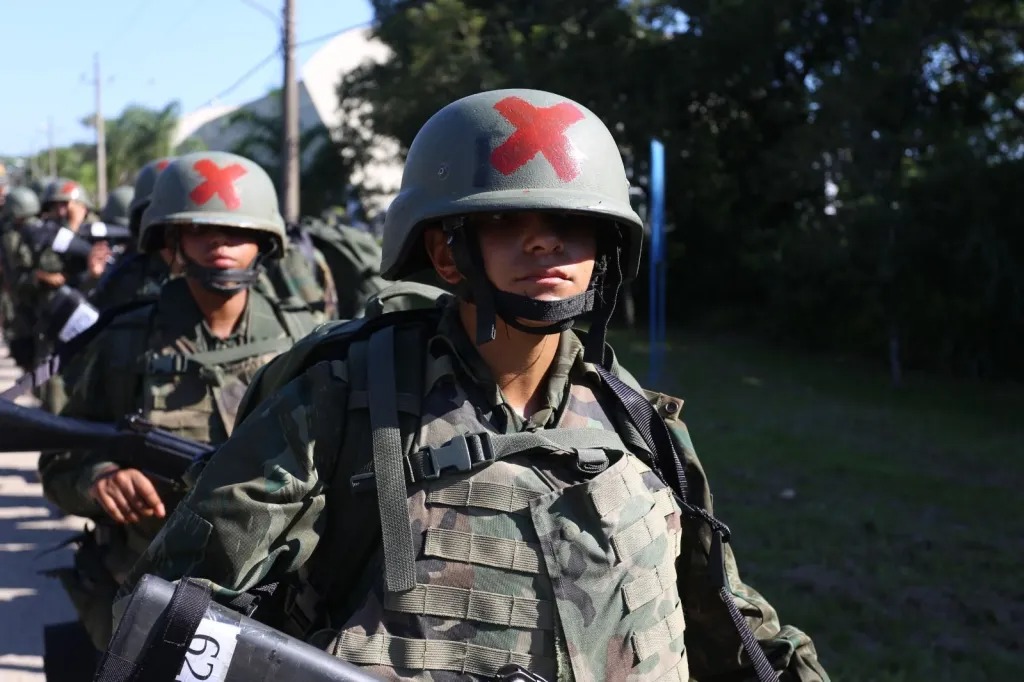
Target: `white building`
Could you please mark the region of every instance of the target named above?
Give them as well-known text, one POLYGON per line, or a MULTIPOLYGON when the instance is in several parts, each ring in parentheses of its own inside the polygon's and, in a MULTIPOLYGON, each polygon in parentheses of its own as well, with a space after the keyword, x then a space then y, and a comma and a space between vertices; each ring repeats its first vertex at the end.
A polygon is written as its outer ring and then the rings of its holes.
MULTIPOLYGON (((381 61, 387 58, 389 48, 371 37, 369 29, 361 28, 348 31, 335 36, 307 60, 300 70, 299 104, 299 124, 302 131, 320 123, 333 130, 341 123, 336 90, 343 76, 368 60, 381 61)), ((240 106, 210 105, 185 114, 181 118, 173 140, 174 147, 190 137, 199 138, 210 150, 231 151, 245 135, 244 125, 229 125, 230 115, 238 109, 246 109, 263 116, 277 116, 280 105, 278 99, 270 94, 240 106)), ((384 210, 399 189, 402 167, 397 140, 382 140, 371 153, 374 160, 364 170, 351 178, 352 183, 368 190, 367 209, 371 214, 384 210)))

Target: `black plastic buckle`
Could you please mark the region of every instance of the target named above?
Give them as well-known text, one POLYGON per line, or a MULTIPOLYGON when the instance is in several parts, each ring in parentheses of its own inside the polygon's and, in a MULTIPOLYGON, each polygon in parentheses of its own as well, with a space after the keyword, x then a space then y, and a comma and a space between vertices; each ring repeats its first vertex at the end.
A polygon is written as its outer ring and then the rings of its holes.
POLYGON ((547 682, 544 678, 536 674, 517 664, 507 664, 499 669, 493 679, 497 682, 547 682))
POLYGON ((454 469, 459 472, 465 472, 472 469, 472 460, 468 442, 466 435, 460 435, 453 438, 446 444, 438 447, 427 447, 427 454, 432 468, 431 472, 424 472, 423 478, 429 480, 436 480, 445 469, 454 469))

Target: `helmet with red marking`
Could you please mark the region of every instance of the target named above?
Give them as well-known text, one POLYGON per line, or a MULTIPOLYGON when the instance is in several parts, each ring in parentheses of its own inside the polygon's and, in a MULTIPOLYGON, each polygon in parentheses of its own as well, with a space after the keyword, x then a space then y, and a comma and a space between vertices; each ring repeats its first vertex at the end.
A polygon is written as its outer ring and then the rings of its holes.
POLYGON ((88 193, 82 185, 76 181, 65 178, 56 178, 47 185, 42 197, 42 204, 44 209, 50 204, 54 203, 69 202, 75 201, 80 203, 91 209, 93 206, 88 193))
POLYGON ((486 343, 496 335, 496 315, 516 329, 533 334, 550 334, 567 329, 585 314, 593 319, 586 355, 592 362, 604 362, 604 334, 622 283, 638 274, 644 224, 630 205, 629 185, 618 146, 607 127, 593 112, 576 102, 550 92, 516 89, 485 92, 465 97, 441 109, 424 124, 410 147, 399 193, 386 214, 383 241, 382 275, 397 280, 430 265, 421 235, 428 225, 441 225, 461 275, 460 294, 477 305, 477 343, 486 343), (497 214, 526 211, 577 215, 592 219, 597 246, 594 270, 587 292, 556 301, 539 300, 499 289, 487 278, 477 236, 466 219, 470 214, 497 214))
POLYGON ((560 95, 536 90, 514 89, 476 93, 446 106, 429 119, 415 137, 408 154, 399 194, 386 212, 383 241, 382 275, 395 280, 428 266, 421 242, 423 226, 431 221, 465 214, 533 210, 587 214, 620 226, 624 234, 623 271, 628 279, 638 274, 644 224, 629 203, 629 185, 618 146, 605 124, 589 109, 560 95))
POLYGON ((277 195, 271 179, 261 167, 247 158, 226 152, 199 152, 178 157, 159 173, 152 191, 149 205, 143 213, 139 240, 140 250, 150 252, 158 248, 160 228, 189 224, 214 225, 253 230, 265 234, 274 254, 280 256, 284 249, 286 237, 284 220, 279 212, 277 195))
POLYGON ((154 187, 158 176, 173 161, 172 157, 153 159, 139 170, 135 180, 133 197, 129 209, 129 228, 136 240, 139 236, 143 213, 149 205, 154 187))

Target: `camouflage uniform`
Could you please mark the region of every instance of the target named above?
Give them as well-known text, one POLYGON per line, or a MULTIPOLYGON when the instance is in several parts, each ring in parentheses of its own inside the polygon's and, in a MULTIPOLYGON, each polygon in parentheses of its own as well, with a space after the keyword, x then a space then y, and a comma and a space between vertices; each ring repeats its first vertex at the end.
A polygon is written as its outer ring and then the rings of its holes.
POLYGON ((2 321, 4 338, 15 361, 23 369, 29 368, 33 359, 34 337, 34 311, 24 304, 23 298, 33 278, 32 270, 21 265, 32 258, 22 230, 29 229, 40 209, 38 198, 29 188, 19 187, 12 190, 0 215, 0 270, 3 276, 0 285, 0 317, 2 321))
MULTIPOLYGON (((138 410, 158 427, 205 444, 225 441, 233 430, 236 410, 249 382, 260 367, 309 332, 319 322, 307 311, 290 311, 255 290, 249 291, 244 313, 235 331, 225 340, 212 334, 183 277, 165 284, 155 302, 114 318, 81 356, 82 370, 63 415, 110 423, 138 410)), ((97 648, 103 648, 111 635, 111 602, 119 584, 163 523, 152 516, 132 525, 114 526, 89 492, 95 481, 117 467, 102 451, 45 452, 38 463, 45 496, 67 513, 90 517, 97 522, 97 532, 83 539, 74 567, 61 573, 62 580, 97 648)), ((177 485, 153 481, 169 512, 184 491, 177 485)), ((222 165, 241 157, 199 154, 222 165)), ((265 186, 249 178, 257 191, 274 193, 264 173, 265 186)), ((244 165, 250 176, 263 172, 247 160, 244 165)), ((235 220, 244 224, 246 199, 235 220)), ((276 198, 271 196, 266 203, 272 203, 276 214, 276 198)), ((196 158, 185 156, 182 163, 195 162, 196 158)), ((283 240, 283 224, 276 238, 283 240)), ((202 224, 202 212, 193 221, 202 224)), ((217 207, 222 217, 228 210, 217 207)))
MULTIPOLYGON (((222 600, 273 580, 294 579, 286 597, 281 628, 388 679, 446 680, 488 678, 506 663, 516 663, 552 680, 629 680, 752 679, 741 641, 709 570, 714 545, 706 520, 713 507, 707 481, 680 416, 682 400, 641 390, 604 347, 602 331, 563 331, 543 388, 543 403, 525 420, 511 406, 465 330, 454 304, 439 311, 404 312, 323 327, 266 368, 249 389, 267 399, 247 401, 234 435, 218 451, 125 584, 125 590, 147 572, 173 580, 186 575, 204 579, 222 600), (689 483, 685 502, 669 487, 653 453, 621 396, 623 389, 645 397, 679 455, 689 483), (375 492, 380 525, 370 518, 375 492), (596 347, 601 365, 586 359, 596 347)), ((472 96, 448 106, 427 123, 410 150, 401 192, 387 214, 383 274, 397 278, 418 268, 423 220, 454 217, 449 246, 466 238, 457 211, 475 200, 475 211, 575 209, 628 228, 620 260, 632 276, 638 267, 642 225, 628 205, 624 170, 612 137, 592 113, 563 98, 535 91, 500 91, 472 96), (570 141, 601 167, 571 186, 543 182, 544 172, 506 181, 504 166, 479 167, 481 140, 499 147, 503 130, 488 111, 510 100, 585 120, 570 141), (418 154, 463 148, 474 160, 462 165, 418 154)), ((827 681, 809 637, 791 626, 781 626, 775 610, 741 579, 729 546, 723 548, 728 600, 740 608, 782 680, 827 681)), ((473 293, 479 321, 486 295, 473 293)), ((508 322, 505 299, 498 299, 495 309, 508 322)), ((611 267, 593 278, 604 287, 611 267)), ((593 303, 594 310, 610 316, 611 307, 593 303)))
MULTIPOLYGON (((17 266, 23 271, 64 274, 67 287, 87 291, 95 284, 87 270, 85 260, 81 258, 70 259, 50 245, 40 247, 36 246, 22 252, 22 257, 17 266)), ((26 279, 23 294, 24 305, 35 312, 35 354, 31 364, 35 366, 43 361, 52 353, 56 340, 47 336, 43 328, 48 321, 38 312, 49 309, 53 304, 59 288, 37 279, 34 275, 26 279)), ((43 214, 54 202, 78 201, 90 208, 82 224, 94 222, 100 218, 91 210, 91 202, 83 187, 74 181, 58 178, 49 184, 43 196, 43 214)), ((59 413, 67 401, 66 385, 63 376, 57 375, 33 391, 46 410, 54 414, 59 413)))

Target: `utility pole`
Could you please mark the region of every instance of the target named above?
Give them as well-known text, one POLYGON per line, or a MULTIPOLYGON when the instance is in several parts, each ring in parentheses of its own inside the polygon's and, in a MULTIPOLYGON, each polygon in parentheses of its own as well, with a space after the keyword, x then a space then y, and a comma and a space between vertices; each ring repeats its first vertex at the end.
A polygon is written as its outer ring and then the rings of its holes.
POLYGON ((102 207, 105 203, 107 195, 107 175, 105 129, 105 123, 102 112, 102 84, 99 53, 95 53, 94 60, 95 106, 96 149, 97 161, 97 205, 102 207))
POLYGON ((57 166, 56 149, 54 145, 54 132, 53 119, 51 115, 48 120, 47 130, 49 150, 49 175, 52 177, 56 177, 57 173, 57 166))
POLYGON ((284 80, 282 97, 283 119, 282 152, 282 213, 286 222, 297 222, 299 218, 299 151, 298 92, 295 69, 295 0, 284 0, 283 19, 282 53, 284 64, 284 80))

